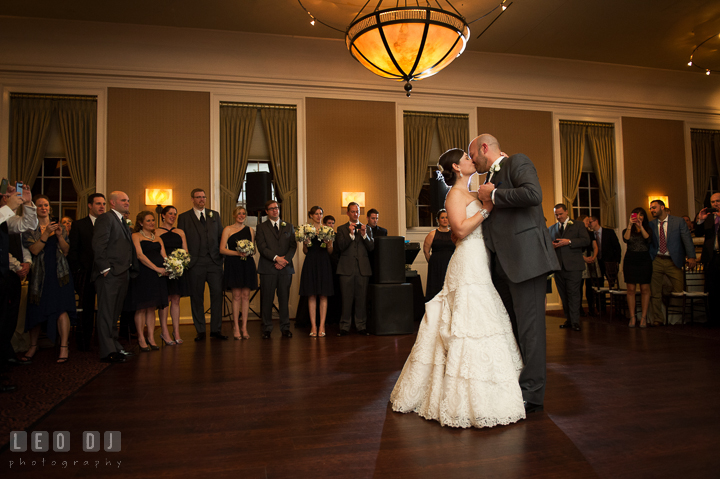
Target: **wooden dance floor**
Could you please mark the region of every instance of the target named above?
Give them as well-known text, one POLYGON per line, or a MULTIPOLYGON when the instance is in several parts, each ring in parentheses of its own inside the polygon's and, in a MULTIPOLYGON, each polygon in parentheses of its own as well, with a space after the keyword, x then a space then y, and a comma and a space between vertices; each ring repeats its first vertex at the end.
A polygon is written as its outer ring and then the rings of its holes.
POLYGON ((544 412, 531 414, 526 420, 503 428, 461 430, 446 428, 412 414, 393 413, 387 400, 416 336, 336 337, 334 328, 326 339, 309 339, 305 330, 293 328, 294 339, 283 339, 276 328, 272 340, 261 340, 259 322, 250 322, 251 341, 215 340, 195 344, 192 326, 183 326, 184 345, 136 355, 128 363, 111 366, 31 428, 35 431, 70 431, 72 449, 67 453, 3 452, 0 456, 2 477, 265 478, 546 478, 717 477, 720 466, 720 360, 718 335, 680 334, 664 327, 641 330, 606 321, 583 322, 583 332, 559 330, 560 318, 548 317, 548 387, 544 412), (121 431, 121 452, 82 452, 82 431, 121 431))

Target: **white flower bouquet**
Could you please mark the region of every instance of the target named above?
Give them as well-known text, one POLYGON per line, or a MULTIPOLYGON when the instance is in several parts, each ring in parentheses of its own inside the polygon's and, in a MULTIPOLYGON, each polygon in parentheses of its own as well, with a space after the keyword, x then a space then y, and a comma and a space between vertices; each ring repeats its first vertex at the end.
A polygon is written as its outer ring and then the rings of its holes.
POLYGON ((326 241, 331 242, 334 240, 335 234, 334 230, 330 227, 325 225, 319 227, 316 237, 322 242, 321 248, 327 248, 326 241))
POLYGON ((312 225, 308 224, 304 224, 297 227, 295 231, 295 237, 298 242, 303 242, 307 240, 311 240, 317 236, 317 232, 316 228, 312 225))
POLYGON ((176 279, 181 277, 190 262, 190 254, 181 248, 176 250, 164 259, 163 265, 169 273, 169 279, 176 279))
POLYGON ((246 256, 239 256, 243 260, 247 260, 247 256, 253 256, 255 252, 255 247, 252 241, 244 239, 237 242, 236 249, 237 252, 245 254, 246 256))

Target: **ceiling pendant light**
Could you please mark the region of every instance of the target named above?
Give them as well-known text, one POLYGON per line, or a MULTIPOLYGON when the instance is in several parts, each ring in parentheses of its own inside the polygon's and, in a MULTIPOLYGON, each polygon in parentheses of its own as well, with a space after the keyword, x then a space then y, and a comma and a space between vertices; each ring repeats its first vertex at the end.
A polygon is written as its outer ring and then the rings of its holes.
MULTIPOLYGON (((356 15, 344 32, 346 45, 351 55, 362 65, 373 73, 382 77, 405 82, 405 91, 409 97, 412 89, 411 82, 432 76, 446 67, 462 54, 470 37, 469 24, 481 19, 500 8, 500 13, 481 34, 485 32, 512 3, 502 0, 488 12, 469 23, 448 0, 444 0, 448 8, 443 8, 439 0, 434 1, 435 6, 431 6, 429 1, 422 2, 418 0, 399 6, 402 2, 392 1, 391 8, 383 8, 384 0, 379 0, 373 10, 366 10, 369 0, 356 15)), ((318 19, 297 0, 299 4, 314 21, 318 19)), ((342 31, 319 20, 318 22, 337 31, 342 31)))

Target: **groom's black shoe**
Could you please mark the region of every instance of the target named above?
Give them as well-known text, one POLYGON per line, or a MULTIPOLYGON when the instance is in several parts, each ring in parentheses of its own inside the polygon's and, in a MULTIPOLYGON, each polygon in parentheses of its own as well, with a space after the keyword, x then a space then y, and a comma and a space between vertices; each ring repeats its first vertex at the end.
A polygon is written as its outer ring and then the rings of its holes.
POLYGON ((224 340, 228 340, 228 336, 227 335, 223 335, 222 332, 211 332, 210 335, 211 338, 219 339, 224 340))
POLYGON ((561 329, 568 329, 572 327, 570 322, 568 321, 565 322, 559 326, 561 329))
POLYGON ((202 333, 197 333, 197 335, 195 339, 193 339, 197 342, 204 340, 205 340, 206 336, 206 333, 204 332, 200 332, 202 333))
POLYGON ((543 405, 541 405, 530 403, 524 401, 524 405, 526 414, 543 411, 543 405))
POLYGON ((575 331, 581 331, 581 328, 579 324, 576 324, 572 326, 572 330, 575 331))

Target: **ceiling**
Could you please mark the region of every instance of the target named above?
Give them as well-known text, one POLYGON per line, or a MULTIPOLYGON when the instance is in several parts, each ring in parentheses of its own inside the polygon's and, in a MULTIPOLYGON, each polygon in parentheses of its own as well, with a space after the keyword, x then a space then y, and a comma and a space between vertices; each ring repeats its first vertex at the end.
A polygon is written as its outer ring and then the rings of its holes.
MULTIPOLYGON (((453 6, 470 22, 471 38, 467 48, 471 51, 500 53, 581 60, 703 73, 699 69, 687 66, 690 53, 701 42, 714 35, 695 55, 695 63, 720 72, 720 0, 506 0, 513 5, 479 38, 475 38, 494 20, 499 10, 482 19, 474 21, 498 5, 501 0, 452 0, 453 6)), ((344 30, 367 0, 301 0, 304 6, 323 22, 338 28, 340 32, 319 24, 311 26, 309 17, 296 0, 126 0, 119 2, 104 2, 96 0, 3 0, 0 4, 0 15, 6 16, 168 26, 324 38, 344 39, 344 30)), ((417 1, 384 2, 393 7, 396 3, 414 5, 417 1)), ((373 6, 378 2, 372 0, 368 3, 373 6)), ((446 0, 439 1, 446 8, 446 0)))

